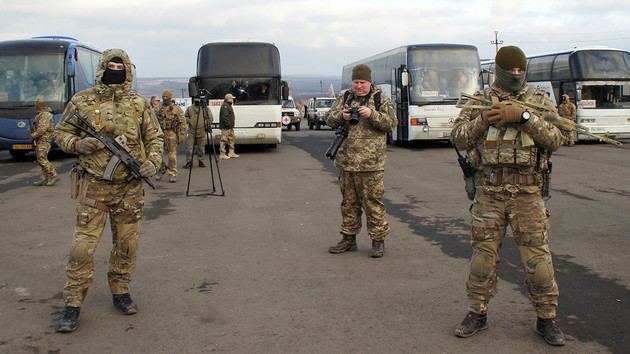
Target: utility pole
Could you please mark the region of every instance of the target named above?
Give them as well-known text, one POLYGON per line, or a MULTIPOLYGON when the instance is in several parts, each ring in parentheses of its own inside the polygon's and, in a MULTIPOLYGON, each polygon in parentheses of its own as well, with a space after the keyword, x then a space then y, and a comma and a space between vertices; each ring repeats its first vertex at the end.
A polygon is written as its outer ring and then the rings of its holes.
POLYGON ((503 44, 503 40, 498 40, 498 30, 495 30, 494 33, 495 37, 494 41, 491 41, 490 44, 494 44, 496 49, 496 52, 498 52, 500 43, 501 44, 503 44))

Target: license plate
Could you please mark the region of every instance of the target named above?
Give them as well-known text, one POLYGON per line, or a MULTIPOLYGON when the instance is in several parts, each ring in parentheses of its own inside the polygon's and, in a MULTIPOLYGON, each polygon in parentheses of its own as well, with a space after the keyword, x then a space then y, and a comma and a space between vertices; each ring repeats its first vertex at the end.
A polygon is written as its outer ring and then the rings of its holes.
POLYGON ((17 150, 29 150, 33 148, 34 147, 30 144, 14 144, 13 146, 12 144, 12 149, 17 150))

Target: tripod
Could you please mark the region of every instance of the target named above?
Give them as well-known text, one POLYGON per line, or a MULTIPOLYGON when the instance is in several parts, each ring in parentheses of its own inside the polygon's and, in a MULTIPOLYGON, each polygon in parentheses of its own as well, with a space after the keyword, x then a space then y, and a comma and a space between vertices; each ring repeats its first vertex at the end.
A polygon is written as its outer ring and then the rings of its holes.
POLYGON ((189 170, 186 194, 186 196, 204 196, 208 195, 213 196, 225 196, 225 191, 223 187, 218 160, 214 143, 211 123, 209 123, 208 110, 208 98, 204 95, 198 95, 196 98, 200 100, 199 108, 197 112, 196 121, 194 132, 190 133, 195 135, 193 138, 192 158, 194 158, 198 148, 197 143, 197 132, 199 125, 199 121, 203 110, 204 134, 209 135, 209 139, 206 139, 206 144, 203 148, 205 157, 205 148, 209 146, 209 167, 211 184, 211 188, 209 192, 204 192, 193 194, 190 193, 190 186, 193 166, 192 162, 189 170), (216 173, 220 189, 220 194, 217 190, 215 183, 215 178, 214 167, 216 167, 216 173))

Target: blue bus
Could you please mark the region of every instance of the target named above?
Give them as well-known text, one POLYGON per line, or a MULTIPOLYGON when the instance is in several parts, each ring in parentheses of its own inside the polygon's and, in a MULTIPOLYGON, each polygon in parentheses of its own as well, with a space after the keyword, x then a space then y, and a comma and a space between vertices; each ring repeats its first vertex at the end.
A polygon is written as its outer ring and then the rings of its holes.
POLYGON ((94 86, 96 73, 101 56, 101 52, 70 37, 52 36, 43 36, 30 39, 5 41, 0 42, 0 151, 7 149, 14 158, 20 158, 33 149, 29 128, 35 113, 34 103, 37 98, 43 99, 53 112, 55 124, 59 120, 66 104, 76 92, 94 86))

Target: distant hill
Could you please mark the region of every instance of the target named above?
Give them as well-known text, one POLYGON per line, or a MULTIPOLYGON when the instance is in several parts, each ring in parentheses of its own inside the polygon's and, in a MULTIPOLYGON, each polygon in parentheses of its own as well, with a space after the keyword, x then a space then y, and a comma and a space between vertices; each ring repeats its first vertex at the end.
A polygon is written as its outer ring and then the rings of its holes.
MULTIPOLYGON (((298 102, 307 100, 309 97, 318 96, 326 96, 332 83, 336 95, 340 91, 341 78, 337 76, 293 75, 287 75, 282 78, 289 83, 290 91, 291 96, 298 102)), ((169 90, 173 93, 174 97, 188 97, 188 82, 189 78, 138 78, 138 92, 146 97, 156 96, 160 96, 164 90, 169 90)))

